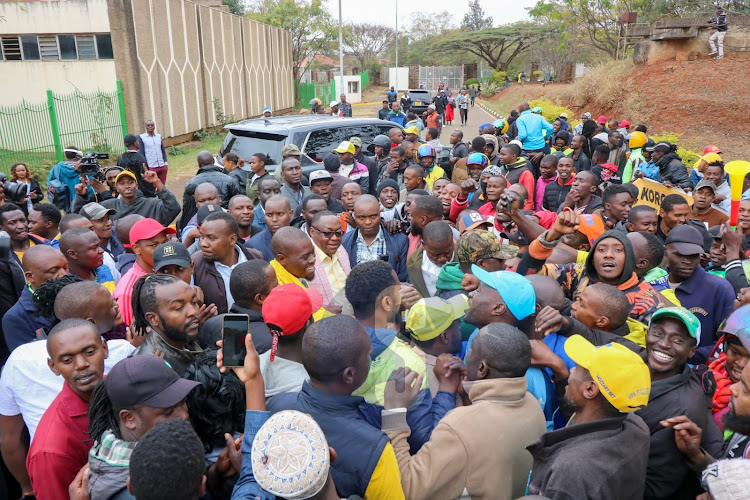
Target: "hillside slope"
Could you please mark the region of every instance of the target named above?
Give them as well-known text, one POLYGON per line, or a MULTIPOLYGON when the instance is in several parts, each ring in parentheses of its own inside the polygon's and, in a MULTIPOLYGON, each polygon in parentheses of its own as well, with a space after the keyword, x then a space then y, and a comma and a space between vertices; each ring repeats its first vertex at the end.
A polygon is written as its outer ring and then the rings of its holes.
POLYGON ((595 118, 600 115, 630 120, 633 125, 644 122, 652 134, 680 133, 680 143, 688 149, 702 150, 706 144, 715 144, 723 150, 727 159, 750 159, 747 146, 750 130, 747 123, 750 110, 750 64, 726 59, 721 61, 703 60, 688 62, 667 62, 652 66, 636 66, 629 62, 613 62, 595 69, 572 84, 550 84, 543 88, 540 84, 514 85, 487 100, 492 107, 505 114, 523 100, 547 99, 570 108, 578 119, 583 111, 590 111, 595 118))

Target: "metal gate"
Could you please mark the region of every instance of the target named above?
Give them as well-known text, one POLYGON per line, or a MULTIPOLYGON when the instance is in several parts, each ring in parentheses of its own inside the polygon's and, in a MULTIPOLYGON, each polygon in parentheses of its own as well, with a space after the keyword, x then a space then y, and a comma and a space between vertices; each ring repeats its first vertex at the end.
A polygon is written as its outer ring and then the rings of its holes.
POLYGON ((431 66, 429 67, 419 66, 419 87, 433 92, 437 91, 442 82, 446 88, 455 89, 459 89, 463 84, 464 67, 462 66, 431 66))

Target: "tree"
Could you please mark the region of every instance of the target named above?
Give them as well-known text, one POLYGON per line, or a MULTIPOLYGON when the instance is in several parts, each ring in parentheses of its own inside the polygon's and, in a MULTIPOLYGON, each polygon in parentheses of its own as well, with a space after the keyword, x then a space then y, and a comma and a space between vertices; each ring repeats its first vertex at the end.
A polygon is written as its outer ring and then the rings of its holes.
POLYGON ((244 15, 244 7, 241 0, 222 0, 223 5, 227 6, 231 14, 240 15, 244 15))
POLYGON ((440 39, 435 42, 432 48, 437 51, 445 53, 470 53, 485 61, 497 70, 504 70, 511 61, 538 39, 547 31, 546 27, 525 23, 517 23, 509 25, 477 31, 461 32, 440 39))
POLYGON ((365 23, 346 25, 343 33, 344 53, 349 56, 356 58, 359 62, 359 67, 363 69, 366 67, 368 61, 383 53, 395 39, 396 33, 394 29, 387 26, 365 23))
MULTIPOLYGON (((256 0, 246 15, 254 20, 290 31, 292 42, 292 53, 294 77, 299 78, 309 67, 314 56, 318 54, 325 48, 326 42, 333 39, 333 30, 330 22, 331 16, 322 5, 322 0, 256 0)), ((336 38, 338 33, 336 28, 336 38)))
POLYGON ((471 31, 477 31, 489 28, 491 28, 493 24, 493 17, 489 17, 485 18, 485 12, 479 3, 479 0, 472 0, 468 3, 469 11, 464 16, 461 25, 462 28, 468 29, 471 31))

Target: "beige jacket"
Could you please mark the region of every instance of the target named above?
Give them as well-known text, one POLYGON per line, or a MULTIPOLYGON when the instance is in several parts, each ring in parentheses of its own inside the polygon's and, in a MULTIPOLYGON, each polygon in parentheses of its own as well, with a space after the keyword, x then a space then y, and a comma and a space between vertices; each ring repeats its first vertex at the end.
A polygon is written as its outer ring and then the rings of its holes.
POLYGON ((445 416, 434 430, 430 439, 415 456, 410 456, 407 438, 410 434, 405 417, 405 411, 383 411, 382 427, 391 440, 399 465, 403 490, 407 499, 451 500, 463 496, 469 496, 474 500, 492 500, 513 499, 523 496, 533 458, 525 448, 539 439, 546 430, 545 418, 539 404, 527 390, 526 377, 514 378, 481 380, 472 383, 468 393, 473 405, 454 409, 445 416))

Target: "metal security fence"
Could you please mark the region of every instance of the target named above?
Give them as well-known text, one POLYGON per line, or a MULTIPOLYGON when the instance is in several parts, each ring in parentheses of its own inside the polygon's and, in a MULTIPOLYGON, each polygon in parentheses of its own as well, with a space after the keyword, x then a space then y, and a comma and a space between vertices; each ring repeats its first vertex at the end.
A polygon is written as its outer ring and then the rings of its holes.
POLYGON ((23 162, 33 166, 64 161, 63 149, 69 145, 74 145, 83 151, 93 151, 113 154, 124 150, 123 138, 127 131, 121 85, 118 80, 116 92, 99 91, 88 93, 56 94, 48 90, 46 103, 31 104, 24 101, 17 106, 0 106, 0 170, 7 173, 14 162, 23 162))
POLYGON ((330 82, 321 84, 312 82, 307 83, 303 82, 298 82, 298 107, 303 108, 309 108, 309 104, 312 99, 317 97, 326 108, 332 100, 335 100, 335 81, 331 80, 330 82))
POLYGON ((442 82, 446 88, 453 89, 459 89, 463 84, 464 67, 462 66, 435 66, 427 67, 419 66, 419 87, 425 89, 435 92, 439 87, 442 82))

